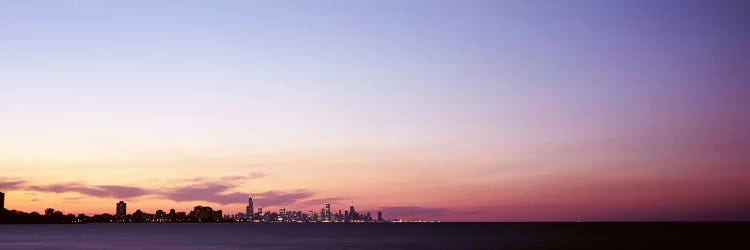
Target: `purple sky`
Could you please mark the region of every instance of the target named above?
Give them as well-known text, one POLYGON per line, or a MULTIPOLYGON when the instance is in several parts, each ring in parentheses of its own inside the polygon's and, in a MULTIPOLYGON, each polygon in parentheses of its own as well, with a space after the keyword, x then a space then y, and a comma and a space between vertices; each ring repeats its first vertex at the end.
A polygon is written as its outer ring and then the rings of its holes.
POLYGON ((365 210, 385 210, 390 217, 491 221, 544 220, 750 220, 750 126, 750 4, 742 1, 152 1, 7 1, 0 3, 0 190, 8 193, 6 207, 36 212, 48 207, 92 213, 111 212, 117 199, 127 199, 131 207, 144 209, 189 208, 200 202, 232 212, 243 211, 244 198, 251 193, 267 208, 318 209, 326 199, 343 208, 353 201, 365 210))

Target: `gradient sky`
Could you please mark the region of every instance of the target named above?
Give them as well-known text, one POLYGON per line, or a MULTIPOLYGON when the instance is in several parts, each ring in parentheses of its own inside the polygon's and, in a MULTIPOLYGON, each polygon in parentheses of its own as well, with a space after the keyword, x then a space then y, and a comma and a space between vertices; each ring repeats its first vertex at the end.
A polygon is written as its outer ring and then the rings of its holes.
POLYGON ((67 213, 114 213, 116 201, 126 200, 130 214, 137 208, 152 213, 157 209, 189 210, 196 205, 208 205, 232 213, 243 211, 247 195, 252 194, 258 205, 275 212, 279 208, 319 211, 327 199, 337 211, 354 201, 360 211, 383 211, 386 218, 438 219, 448 221, 702 220, 750 220, 750 5, 745 1, 73 1, 18 1, 0 1, 0 190, 6 193, 6 208, 38 212, 49 206, 67 213))

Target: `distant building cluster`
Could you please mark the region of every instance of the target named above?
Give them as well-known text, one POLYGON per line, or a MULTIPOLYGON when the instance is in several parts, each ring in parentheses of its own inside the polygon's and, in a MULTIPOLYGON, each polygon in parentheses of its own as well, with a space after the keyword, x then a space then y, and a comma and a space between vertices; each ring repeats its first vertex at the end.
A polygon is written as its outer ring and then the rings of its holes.
POLYGON ((347 210, 340 210, 336 213, 332 212, 330 203, 326 202, 324 207, 319 211, 294 211, 284 208, 280 208, 278 212, 264 211, 262 207, 258 207, 254 212, 254 206, 252 197, 249 197, 245 213, 239 213, 232 215, 226 215, 222 218, 226 220, 242 222, 385 222, 382 216, 382 212, 378 212, 376 219, 372 218, 371 213, 360 213, 355 210, 355 207, 352 203, 347 210))
POLYGON ((382 212, 377 212, 377 218, 373 218, 370 212, 362 213, 356 210, 352 203, 345 211, 340 209, 336 212, 332 212, 331 204, 327 201, 320 211, 292 211, 281 207, 278 212, 264 211, 262 207, 258 207, 256 212, 252 197, 248 197, 248 204, 244 213, 239 213, 232 215, 223 215, 221 210, 214 210, 210 207, 204 206, 195 206, 191 212, 177 212, 172 208, 168 213, 158 209, 153 215, 137 210, 131 214, 127 214, 127 203, 121 200, 115 204, 115 214, 106 213, 90 216, 83 214, 74 215, 72 214, 64 215, 61 211, 57 211, 52 208, 46 208, 43 215, 36 212, 27 213, 14 210, 10 211, 4 210, 4 193, 0 192, 0 213, 2 217, 1 223, 192 223, 221 222, 386 222, 382 216, 382 212))
MULTIPOLYGON (((153 223, 185 222, 222 222, 222 210, 214 210, 210 207, 204 206, 195 206, 193 210, 188 213, 184 212, 177 212, 173 209, 170 209, 169 213, 165 212, 162 210, 158 210, 153 214, 145 213, 140 210, 136 210, 133 214, 127 214, 127 204, 123 201, 119 201, 116 205, 115 215, 109 220, 112 222, 122 222, 126 223, 130 222, 153 223)), ((110 214, 102 214, 106 216, 110 214)))

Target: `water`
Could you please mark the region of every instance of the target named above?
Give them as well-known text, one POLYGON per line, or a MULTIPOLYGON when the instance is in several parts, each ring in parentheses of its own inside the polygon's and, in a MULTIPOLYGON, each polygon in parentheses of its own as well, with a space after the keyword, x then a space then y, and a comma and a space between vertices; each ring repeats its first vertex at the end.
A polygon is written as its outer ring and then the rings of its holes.
POLYGON ((722 248, 747 249, 748 244, 741 234, 749 229, 748 223, 415 223, 373 224, 343 224, 333 223, 289 224, 280 223, 260 224, 94 224, 72 225, 0 225, 0 249, 606 249, 623 248, 627 249, 644 248, 722 248))

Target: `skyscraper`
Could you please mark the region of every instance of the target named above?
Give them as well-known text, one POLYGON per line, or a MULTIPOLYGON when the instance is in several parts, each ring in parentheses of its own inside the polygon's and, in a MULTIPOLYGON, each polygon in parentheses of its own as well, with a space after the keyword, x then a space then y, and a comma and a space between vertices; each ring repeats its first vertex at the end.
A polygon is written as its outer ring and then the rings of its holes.
POLYGON ((349 216, 350 216, 352 220, 356 220, 358 219, 358 215, 357 217, 356 214, 355 209, 353 204, 350 204, 349 212, 349 216))
POLYGON ((4 202, 5 194, 2 192, 0 192, 0 212, 4 210, 4 202))
POLYGON ((378 217, 377 221, 383 221, 382 214, 382 212, 380 211, 378 211, 377 216, 378 217))
POLYGON ((116 213, 115 213, 117 217, 121 218, 125 217, 126 213, 126 203, 122 201, 119 201, 116 205, 116 213))
POLYGON ((253 217, 254 210, 253 205, 253 201, 251 196, 248 196, 248 205, 246 208, 246 215, 247 219, 253 219, 254 215, 253 217))
POLYGON ((325 209, 325 217, 327 221, 331 221, 330 202, 326 202, 325 209))

